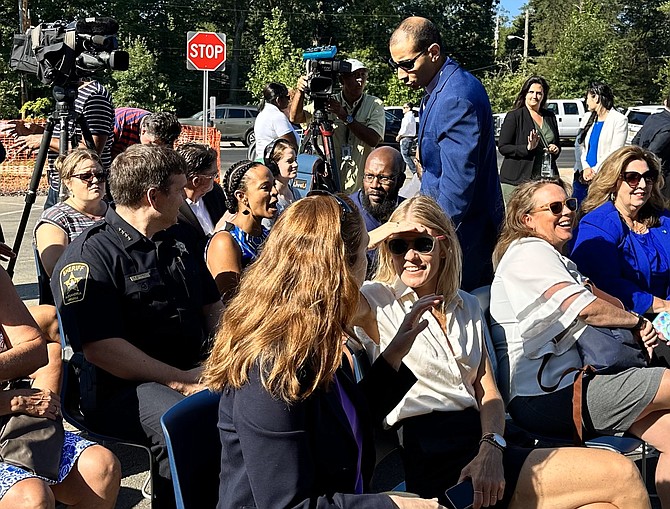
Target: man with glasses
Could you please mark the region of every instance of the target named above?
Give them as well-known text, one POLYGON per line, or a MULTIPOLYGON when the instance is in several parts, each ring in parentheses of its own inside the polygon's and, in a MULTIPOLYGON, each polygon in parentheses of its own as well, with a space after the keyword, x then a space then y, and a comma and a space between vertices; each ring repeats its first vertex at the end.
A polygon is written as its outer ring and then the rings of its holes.
MULTIPOLYGON (((373 148, 383 139, 385 127, 385 111, 381 100, 364 92, 368 76, 368 70, 363 63, 355 59, 347 59, 351 66, 351 72, 340 74, 341 91, 331 97, 327 104, 327 111, 334 127, 333 138, 335 157, 339 168, 341 191, 348 194, 361 189, 363 172, 366 160, 373 148)), ((307 88, 307 79, 304 75, 298 81, 294 98, 291 104, 290 117, 292 123, 309 123, 313 112, 313 105, 303 106, 304 98, 307 88)))
MULTIPOLYGON (((350 195, 352 200, 358 208, 365 222, 366 230, 370 232, 388 221, 390 216, 403 199, 398 194, 405 181, 405 164, 399 151, 391 147, 385 146, 373 150, 367 158, 363 175, 363 188, 350 195)), ((372 274, 376 266, 376 251, 368 251, 368 275, 372 274)))
POLYGON ((492 112, 486 91, 480 82, 445 54, 440 34, 436 26, 426 18, 411 17, 404 20, 393 33, 389 43, 391 56, 389 63, 404 84, 414 89, 424 88, 426 93, 421 105, 418 139, 418 157, 423 169, 421 193, 433 197, 454 222, 463 251, 463 273, 462 288, 467 291, 491 283, 493 274, 491 257, 504 212, 501 189, 498 176, 492 112))
POLYGON ((193 228, 202 242, 201 246, 204 255, 205 239, 214 231, 214 227, 226 211, 224 194, 222 188, 215 180, 219 175, 219 171, 216 151, 207 145, 196 143, 187 143, 180 146, 175 150, 186 160, 186 185, 184 186, 185 200, 179 209, 178 222, 186 224, 193 228))

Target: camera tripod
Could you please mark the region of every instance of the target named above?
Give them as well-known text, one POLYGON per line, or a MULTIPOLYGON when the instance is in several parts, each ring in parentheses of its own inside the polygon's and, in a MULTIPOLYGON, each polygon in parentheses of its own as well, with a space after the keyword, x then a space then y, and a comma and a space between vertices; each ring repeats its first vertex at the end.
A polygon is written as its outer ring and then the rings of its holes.
POLYGON ((332 192, 340 192, 341 188, 338 163, 335 157, 333 139, 333 124, 329 121, 325 111, 325 99, 315 98, 314 103, 314 111, 311 122, 304 133, 300 148, 299 153, 315 154, 321 157, 325 163, 325 167, 324 174, 315 175, 313 188, 325 190, 332 192), (320 136, 321 138, 323 149, 319 145, 318 141, 320 136))
MULTIPOLYGON (((36 200, 37 192, 56 124, 60 125, 59 146, 59 155, 64 155, 68 153, 69 147, 76 148, 80 143, 75 129, 74 133, 69 132, 69 124, 79 125, 86 144, 89 149, 95 150, 94 140, 85 118, 74 109, 74 105, 78 92, 78 82, 53 87, 53 96, 56 101, 56 106, 47 121, 35 163, 29 186, 25 198, 25 203, 12 249, 17 256, 8 262, 7 273, 13 278, 14 270, 32 206, 36 200)), ((58 185, 63 186, 60 180, 58 185)))

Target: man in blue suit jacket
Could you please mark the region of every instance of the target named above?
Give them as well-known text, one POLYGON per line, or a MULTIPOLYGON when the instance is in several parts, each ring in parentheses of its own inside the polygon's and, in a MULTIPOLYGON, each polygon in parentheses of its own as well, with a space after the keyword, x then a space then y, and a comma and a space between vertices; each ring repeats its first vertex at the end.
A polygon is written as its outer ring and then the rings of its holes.
POLYGON ((493 273, 491 257, 504 214, 504 208, 498 174, 491 106, 486 91, 480 82, 444 53, 440 34, 436 26, 426 18, 411 17, 404 20, 394 32, 390 41, 391 65, 402 82, 413 89, 425 88, 426 94, 422 103, 418 139, 419 157, 423 170, 421 193, 433 197, 454 222, 463 250, 463 275, 462 288, 467 291, 491 283, 493 273))

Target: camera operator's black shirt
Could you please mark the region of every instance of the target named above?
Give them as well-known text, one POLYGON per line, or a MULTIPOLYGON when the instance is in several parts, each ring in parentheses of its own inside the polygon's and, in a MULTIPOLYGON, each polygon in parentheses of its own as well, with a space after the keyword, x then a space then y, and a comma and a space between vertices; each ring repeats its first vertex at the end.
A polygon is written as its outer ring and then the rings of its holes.
MULTIPOLYGON (((93 136, 108 136, 101 155, 101 161, 105 170, 108 170, 111 164, 111 149, 114 140, 113 133, 115 114, 111 95, 105 87, 97 81, 92 81, 80 86, 74 106, 74 110, 85 118, 90 131, 93 136)), ((57 192, 60 184, 60 177, 53 164, 58 154, 50 150, 49 157, 48 181, 51 187, 57 192)), ((80 126, 69 123, 68 134, 71 138, 76 134, 78 140, 83 141, 80 126)), ((60 125, 55 124, 53 138, 60 138, 60 125)))
MULTIPOLYGON (((190 369, 198 365, 206 353, 207 339, 202 311, 203 306, 219 301, 219 293, 202 257, 189 251, 190 239, 184 242, 174 228, 156 233, 151 240, 139 233, 110 207, 104 219, 79 236, 66 249, 54 270, 51 286, 66 335, 76 351, 81 344, 116 337, 124 339, 153 358, 182 370, 190 369)), ((122 380, 98 368, 98 401, 113 397, 119 391, 139 383, 122 380)))

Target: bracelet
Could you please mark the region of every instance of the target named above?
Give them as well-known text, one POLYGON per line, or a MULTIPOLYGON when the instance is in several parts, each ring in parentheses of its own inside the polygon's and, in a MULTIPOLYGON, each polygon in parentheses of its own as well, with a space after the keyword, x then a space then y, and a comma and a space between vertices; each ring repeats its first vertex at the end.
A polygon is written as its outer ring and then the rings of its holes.
POLYGON ((505 447, 500 444, 496 441, 489 435, 485 435, 480 439, 479 443, 480 447, 482 443, 485 442, 492 445, 502 452, 506 451, 505 450, 505 447))
POLYGON ((634 311, 630 311, 630 313, 638 318, 638 322, 633 326, 628 329, 632 330, 637 331, 641 330, 644 326, 646 319, 643 315, 641 315, 634 311))

